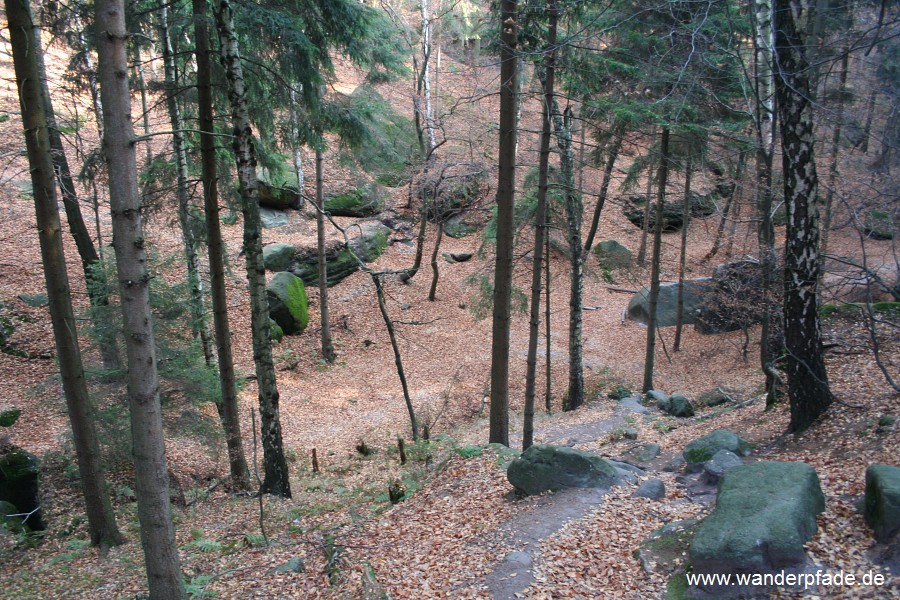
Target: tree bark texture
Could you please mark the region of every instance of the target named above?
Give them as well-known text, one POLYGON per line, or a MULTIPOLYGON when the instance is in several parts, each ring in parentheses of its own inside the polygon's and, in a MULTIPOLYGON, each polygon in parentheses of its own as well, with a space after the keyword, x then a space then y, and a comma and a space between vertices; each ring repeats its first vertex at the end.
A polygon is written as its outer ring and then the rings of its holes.
POLYGON ((150 275, 147 269, 141 200, 139 195, 128 74, 124 4, 122 0, 99 0, 96 5, 96 24, 101 92, 104 109, 104 131, 103 148, 108 168, 114 249, 116 254, 128 369, 127 381, 135 472, 135 489, 138 500, 138 517, 151 600, 181 600, 185 594, 171 513, 154 337, 148 287, 150 275))
POLYGON ((547 225, 547 198, 550 148, 552 133, 551 113, 554 96, 557 29, 558 13, 556 0, 548 0, 547 5, 548 20, 547 43, 544 65, 543 87, 544 95, 542 110, 542 125, 539 149, 538 184, 537 206, 535 214, 529 327, 523 429, 522 451, 526 450, 533 444, 537 361, 537 347, 539 338, 541 287, 544 241, 547 225))
POLYGON ((230 0, 221 0, 217 20, 221 42, 221 53, 226 75, 229 99, 231 106, 234 143, 244 223, 243 249, 245 253, 250 295, 253 354, 256 368, 263 451, 264 478, 260 492, 291 498, 288 467, 284 452, 279 410, 279 397, 272 354, 264 263, 262 255, 262 230, 258 200, 256 173, 256 156, 245 95, 245 87, 237 40, 233 26, 233 8, 230 0))
MULTIPOLYGON (((651 262, 651 278, 648 302, 648 319, 644 373, 642 391, 646 393, 653 389, 653 378, 657 332, 657 311, 660 283, 662 232, 664 216, 663 209, 667 183, 669 164, 669 143, 670 131, 668 127, 663 127, 660 145, 660 163, 658 173, 657 203, 655 209, 654 235, 651 262)), ((648 229, 648 223, 645 219, 645 230, 648 229)), ((648 196, 647 202, 651 201, 648 196)))
POLYGON ((693 164, 692 155, 689 154, 686 159, 685 170, 685 184, 682 209, 682 218, 683 222, 681 234, 681 245, 679 261, 678 282, 676 325, 675 339, 673 345, 673 352, 680 352, 684 315, 684 287, 688 237, 688 228, 690 217, 690 199, 693 164))
POLYGON ((513 258, 515 173, 516 127, 517 44, 518 27, 517 16, 518 4, 516 0, 501 0, 501 62, 498 184, 496 197, 497 218, 496 256, 493 303, 489 442, 509 445, 508 424, 509 390, 509 345, 511 318, 511 301, 513 258))
POLYGON ((583 206, 580 193, 575 187, 574 166, 574 152, 572 138, 572 116, 571 109, 567 108, 563 116, 555 105, 552 112, 560 155, 560 170, 565 186, 565 205, 567 221, 567 238, 570 254, 569 336, 568 342, 569 360, 569 375, 565 410, 574 410, 584 403, 583 350, 582 334, 583 322, 583 297, 584 265, 581 232, 583 213, 583 206))
POLYGON ((225 279, 224 243, 222 239, 217 188, 217 171, 211 79, 211 63, 209 43, 209 23, 206 0, 192 0, 197 68, 198 105, 200 136, 201 172, 204 194, 204 210, 208 241, 207 255, 210 273, 210 290, 221 396, 217 409, 226 437, 231 479, 235 488, 239 490, 251 489, 250 474, 244 451, 240 426, 240 410, 236 385, 225 279))
POLYGON ((33 189, 38 233, 52 325, 64 395, 73 435, 91 542, 105 553, 110 547, 125 542, 116 524, 101 463, 101 454, 94 424, 94 412, 85 380, 63 248, 62 233, 55 190, 54 165, 48 115, 49 100, 41 62, 39 30, 35 25, 29 1, 25 0, 6 0, 5 5, 17 84, 19 89, 22 118, 33 189))
POLYGON ((612 177, 612 172, 622 146, 625 135, 625 129, 624 125, 618 125, 615 130, 613 143, 609 150, 609 154, 605 165, 601 187, 593 215, 589 232, 584 247, 584 253, 586 257, 592 248, 594 240, 599 224, 602 211, 604 207, 612 177))
POLYGON ((195 338, 200 340, 206 366, 212 366, 214 359, 211 339, 206 318, 206 301, 200 271, 198 252, 193 220, 197 217, 193 214, 188 186, 189 182, 188 165, 183 121, 177 99, 177 72, 168 23, 168 8, 164 4, 159 11, 160 27, 160 40, 164 62, 165 85, 166 93, 165 101, 173 133, 172 140, 176 171, 176 193, 178 201, 178 214, 186 263, 191 321, 191 327, 195 338))
POLYGON ((321 150, 317 149, 315 157, 316 171, 316 214, 318 263, 317 261, 320 312, 321 348, 323 359, 332 364, 336 358, 330 325, 330 316, 329 297, 327 277, 327 258, 325 250, 324 188, 324 177, 323 168, 324 160, 321 150))
POLYGON ((790 432, 804 431, 826 410, 833 400, 828 382, 823 353, 818 311, 817 285, 819 278, 818 242, 817 177, 814 159, 814 134, 805 49, 797 25, 797 20, 803 17, 804 6, 785 0, 774 0, 774 17, 777 66, 775 83, 781 135, 783 162, 784 194, 788 217, 785 252, 784 295, 784 320, 787 375, 791 409, 790 432))

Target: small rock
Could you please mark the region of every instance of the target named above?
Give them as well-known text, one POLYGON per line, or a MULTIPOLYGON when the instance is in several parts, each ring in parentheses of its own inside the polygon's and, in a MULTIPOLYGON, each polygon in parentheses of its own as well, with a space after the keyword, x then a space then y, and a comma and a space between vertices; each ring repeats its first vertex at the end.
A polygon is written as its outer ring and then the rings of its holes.
POLYGON ((689 468, 694 470, 699 469, 699 465, 711 459, 716 452, 723 449, 729 450, 739 456, 748 456, 751 450, 751 445, 731 431, 722 429, 711 433, 695 440, 686 445, 682 454, 689 468))
POLYGON ((632 497, 648 498, 652 500, 660 500, 665 498, 665 485, 660 479, 650 479, 642 484, 632 495, 632 497))
POLYGON ((530 568, 532 565, 532 561, 531 557, 527 552, 515 551, 508 553, 504 559, 505 562, 518 565, 524 568, 530 568))
POLYGON ((638 463, 646 463, 651 461, 657 457, 660 453, 661 449, 660 445, 655 443, 645 443, 634 447, 625 452, 623 457, 638 463))
POLYGON ((623 434, 623 438, 631 440, 636 440, 638 436, 638 429, 630 427, 624 429, 623 434))
POLYGON ((670 397, 664 392, 657 390, 650 390, 647 394, 648 400, 654 401, 659 409, 664 411, 668 411, 669 401, 670 403, 670 397))
POLYGON ((681 470, 686 465, 686 461, 681 455, 677 455, 664 465, 663 470, 665 472, 676 472, 681 470))
POLYGON ((595 455, 565 447, 537 444, 530 447, 517 459, 511 462, 507 470, 508 481, 518 490, 528 495, 533 495, 568 487, 580 488, 597 487, 610 487, 615 483, 619 475, 614 466, 607 461, 595 455))
POLYGON ((667 408, 665 409, 667 413, 673 416, 681 418, 692 417, 695 413, 694 407, 690 401, 684 396, 680 394, 673 394, 669 399, 667 408))
POLYGON ((706 482, 710 484, 716 484, 723 475, 729 470, 742 464, 742 459, 732 452, 728 450, 718 450, 712 459, 703 464, 703 476, 706 482))
POLYGON ((650 410, 646 407, 642 405, 637 397, 630 397, 620 400, 617 404, 616 409, 619 410, 640 414, 649 414, 650 410))

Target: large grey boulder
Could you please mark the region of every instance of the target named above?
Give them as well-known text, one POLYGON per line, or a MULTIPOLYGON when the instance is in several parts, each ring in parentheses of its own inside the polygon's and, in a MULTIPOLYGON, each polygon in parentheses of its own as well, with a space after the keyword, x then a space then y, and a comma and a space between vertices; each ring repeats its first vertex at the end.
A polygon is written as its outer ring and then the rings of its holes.
POLYGON ((900 467, 890 465, 881 464, 868 466, 866 472, 865 507, 864 515, 866 522, 874 531, 875 538, 880 542, 887 542, 900 531, 900 467))
POLYGON ((284 334, 289 335, 302 332, 306 328, 309 319, 306 290, 302 280, 289 272, 278 272, 269 282, 266 289, 270 317, 282 330, 284 334))
POLYGON ((261 224, 263 228, 270 229, 280 227, 288 224, 289 220, 287 215, 284 211, 266 207, 260 207, 259 211, 260 213, 261 224))
POLYGON ((623 458, 640 464, 645 464, 650 462, 657 458, 661 451, 661 446, 658 444, 650 442, 651 443, 643 443, 631 448, 623 453, 623 458))
MULTIPOLYGON (((816 472, 809 464, 795 462, 759 462, 734 468, 726 473, 720 483, 715 510, 700 523, 691 544, 690 553, 694 574, 713 574, 768 573, 802 566, 807 560, 804 545, 816 531, 816 515, 824 511, 825 501, 816 472)), ((701 586, 706 591, 712 590, 701 586)))
MULTIPOLYGON (((689 279, 684 282, 683 315, 683 324, 692 324, 696 323, 705 296, 710 288, 712 279, 707 278, 689 279)), ((662 327, 673 326, 677 325, 677 300, 679 284, 677 282, 661 284, 657 308, 657 326, 662 327)), ((647 324, 649 320, 649 288, 642 288, 629 302, 627 314, 630 319, 642 324, 647 324)))
POLYGON ((533 495, 548 491, 554 491, 564 488, 604 488, 613 485, 619 475, 615 467, 608 462, 595 455, 570 448, 547 445, 532 445, 519 458, 512 461, 507 470, 508 480, 517 490, 527 495, 533 495))
POLYGON ((727 450, 739 456, 746 456, 750 454, 752 448, 750 444, 729 430, 721 429, 688 443, 685 447, 682 454, 689 468, 709 461, 720 450, 727 450))
POLYGON ((275 272, 286 271, 290 269, 296 250, 295 246, 285 243, 276 243, 265 246, 263 250, 263 259, 266 270, 275 272))

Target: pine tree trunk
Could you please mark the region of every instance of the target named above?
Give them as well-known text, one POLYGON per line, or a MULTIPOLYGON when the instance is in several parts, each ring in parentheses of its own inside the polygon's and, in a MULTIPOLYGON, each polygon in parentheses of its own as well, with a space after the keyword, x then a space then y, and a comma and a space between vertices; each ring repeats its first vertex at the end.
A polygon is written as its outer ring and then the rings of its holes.
POLYGON ((625 127, 622 125, 618 125, 615 130, 613 143, 610 149, 605 167, 600 191, 593 215, 590 229, 584 247, 584 254, 588 255, 593 245, 594 240, 599 224, 602 211, 604 207, 612 177, 613 168, 623 143, 625 134, 625 127))
POLYGON ((49 138, 56 180, 61 193, 69 229, 79 254, 86 283, 87 292, 91 306, 91 316, 98 338, 98 346, 104 371, 114 373, 120 371, 121 365, 116 337, 114 329, 103 323, 104 315, 100 314, 109 304, 109 286, 106 272, 102 267, 102 262, 84 222, 69 165, 56 120, 48 85, 42 47, 39 39, 35 38, 37 61, 45 106, 44 110, 48 124, 49 138))
POLYGON ((565 205, 567 220, 567 238, 570 254, 569 341, 569 377, 565 410, 574 410, 584 403, 583 352, 582 333, 583 321, 583 249, 581 239, 581 230, 583 214, 583 207, 580 193, 575 189, 574 176, 574 151, 572 141, 572 110, 567 107, 565 116, 561 115, 554 98, 554 106, 552 113, 560 155, 560 170, 565 186, 565 205))
POLYGON ((551 280, 550 253, 551 249, 548 220, 545 218, 545 227, 547 230, 544 237, 544 252, 545 258, 544 263, 545 301, 545 408, 548 415, 552 413, 552 380, 551 376, 552 372, 551 349, 552 336, 550 327, 551 323, 551 280))
POLYGON ((673 352, 679 352, 681 343, 683 325, 685 273, 686 265, 688 226, 690 218, 690 200, 692 173, 693 166, 692 161, 692 156, 688 155, 685 166, 685 185, 682 210, 682 218, 683 222, 681 234, 681 245, 679 263, 679 270, 675 340, 673 344, 673 352))
POLYGON ((489 442, 509 445, 508 418, 509 396, 509 342, 510 336, 514 225, 513 221, 515 188, 516 112, 517 61, 518 5, 517 0, 501 0, 501 25, 500 120, 498 162, 496 261, 493 300, 489 442))
POLYGON ((131 115, 131 97, 128 87, 124 4, 122 0, 100 0, 96 5, 96 26, 101 35, 97 36, 101 93, 104 109, 104 134, 103 147, 108 167, 114 250, 116 255, 128 366, 128 392, 140 530, 151 600, 178 600, 186 598, 171 513, 152 319, 149 300, 149 274, 147 270, 140 199, 138 188, 135 147, 131 115))
POLYGON ((542 116, 542 124, 539 153, 537 209, 535 214, 530 311, 523 430, 522 452, 526 450, 533 444, 536 387, 537 347, 539 338, 542 262, 547 223, 547 199, 550 147, 552 133, 550 113, 553 105, 555 78, 555 71, 558 10, 556 0, 547 0, 548 28, 544 72, 542 80, 544 94, 542 116))
POLYGON ((867 154, 874 116, 877 97, 878 93, 877 89, 872 89, 870 92, 867 105, 863 139, 860 150, 863 154, 867 154))
POLYGON ((221 52, 226 74, 229 99, 231 103, 234 143, 244 223, 243 249, 245 253, 250 295, 252 338, 256 370, 264 462, 264 478, 260 492, 290 498, 291 494, 288 469, 284 451, 279 409, 279 396, 272 354, 268 307, 266 293, 265 269, 262 257, 262 230, 258 200, 256 173, 256 157, 246 102, 243 74, 233 23, 233 9, 230 0, 220 0, 217 21, 221 42, 221 52))
POLYGON ((123 543, 124 539, 117 527, 102 467, 100 449, 94 423, 94 412, 85 380, 64 254, 60 220, 55 192, 53 149, 50 137, 51 122, 48 116, 49 99, 46 95, 46 83, 41 65, 43 55, 39 51, 39 30, 35 25, 29 1, 25 0, 6 0, 5 6, 17 82, 19 88, 22 117, 32 181, 37 227, 52 324, 63 390, 72 430, 91 543, 99 547, 103 555, 112 546, 123 543))
POLYGON ((330 325, 329 297, 327 277, 327 259, 325 249, 324 194, 324 179, 323 166, 324 160, 321 150, 317 149, 315 154, 316 168, 317 247, 318 257, 318 282, 320 311, 321 349, 324 360, 329 363, 333 363, 336 358, 330 325))
POLYGON ((808 66, 802 41, 795 22, 794 7, 799 8, 801 18, 803 7, 797 7, 787 0, 775 0, 774 24, 779 69, 775 81, 783 154, 784 194, 788 217, 785 252, 784 301, 784 322, 787 372, 791 411, 790 432, 804 431, 826 410, 833 400, 828 384, 821 339, 816 288, 819 277, 817 207, 817 178, 814 157, 814 136, 807 70, 808 66))
MULTIPOLYGON (((663 209, 668 176, 669 160, 669 141, 670 131, 668 127, 663 127, 660 148, 660 163, 658 173, 658 181, 657 200, 654 225, 654 234, 651 265, 651 279, 648 302, 648 316, 645 361, 642 391, 646 393, 653 389, 653 380, 657 331, 657 312, 660 284, 662 234, 664 215, 663 209)), ((645 230, 650 224, 645 220, 645 230)))
POLYGON ((299 141, 300 135, 299 124, 299 120, 296 109, 296 93, 294 89, 290 90, 290 107, 289 112, 293 150, 293 160, 296 182, 300 203, 298 208, 302 209, 305 197, 304 191, 305 185, 305 180, 303 168, 303 161, 301 145, 299 141))
POLYGON ((212 342, 206 319, 206 301, 201 277, 193 222, 195 217, 191 209, 187 156, 180 108, 177 101, 177 73, 168 24, 168 8, 163 4, 160 9, 160 40, 164 62, 166 97, 166 104, 173 133, 172 140, 176 171, 176 192, 178 200, 178 213, 186 264, 190 303, 191 325, 195 338, 200 340, 206 365, 211 367, 214 362, 212 342))
POLYGON ((643 225, 641 235, 641 241, 637 258, 637 262, 641 267, 646 263, 646 252, 648 244, 649 228, 649 221, 652 202, 651 201, 654 173, 653 164, 651 160, 648 165, 648 171, 646 191, 646 198, 643 219, 643 225))
POLYGON ((195 48, 197 68, 198 107, 199 117, 201 164, 204 199, 204 209, 207 232, 211 296, 221 395, 217 408, 225 432, 232 484, 238 490, 251 489, 250 474, 243 447, 240 424, 240 410, 235 377, 225 278, 224 244, 222 239, 217 190, 217 170, 211 80, 211 64, 209 44, 209 23, 206 0, 192 0, 194 18, 195 48))

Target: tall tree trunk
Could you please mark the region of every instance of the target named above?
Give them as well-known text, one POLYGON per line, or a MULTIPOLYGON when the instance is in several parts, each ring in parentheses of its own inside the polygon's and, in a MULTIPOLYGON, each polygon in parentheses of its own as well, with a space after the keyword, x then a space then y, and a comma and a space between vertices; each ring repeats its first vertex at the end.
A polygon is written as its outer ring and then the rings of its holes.
POLYGON ((94 412, 85 380, 64 254, 60 221, 55 191, 53 149, 50 136, 51 121, 48 117, 49 99, 46 95, 46 82, 41 64, 43 55, 40 51, 39 29, 35 25, 29 1, 25 0, 6 0, 5 6, 17 83, 19 89, 23 126, 32 181, 37 225, 44 273, 63 389, 73 437, 92 545, 99 546, 103 555, 112 546, 123 543, 124 539, 118 529, 110 501, 101 462, 101 454, 94 424, 94 412))
POLYGON ((212 342, 206 319, 205 294, 200 273, 199 260, 193 222, 196 218, 192 211, 188 181, 188 164, 181 112, 177 99, 177 72, 168 23, 168 7, 163 4, 160 9, 160 41, 163 53, 166 94, 166 104, 171 126, 173 131, 172 137, 173 151, 175 160, 178 207, 178 214, 186 263, 192 331, 196 339, 200 340, 206 365, 211 367, 214 362, 212 342))
POLYGON ((424 117, 424 122, 426 137, 426 157, 430 157, 436 146, 430 77, 431 39, 431 23, 428 14, 428 0, 420 0, 420 8, 422 23, 421 29, 422 41, 422 54, 423 58, 421 80, 425 106, 424 117))
POLYGON ((836 116, 831 143, 828 185, 827 187, 820 247, 820 252, 823 265, 822 269, 824 272, 824 257, 827 252, 829 233, 831 227, 834 196, 838 173, 838 163, 840 151, 840 143, 844 118, 844 97, 846 90, 850 49, 846 46, 842 51, 841 69, 839 77, 838 99, 835 110, 836 116))
POLYGON ((583 320, 583 249, 581 239, 581 230, 583 214, 583 206, 580 194, 575 188, 574 177, 574 151, 572 141, 572 111, 567 106, 564 117, 555 105, 552 114, 560 155, 560 169, 565 187, 565 204, 567 220, 567 238, 570 254, 569 338, 568 344, 569 356, 569 377, 565 410, 574 410, 584 403, 583 354, 582 332, 583 320))
POLYGON ((652 204, 651 199, 653 189, 652 189, 654 177, 654 166, 651 160, 648 163, 648 170, 646 192, 646 201, 644 209, 643 222, 640 245, 637 259, 637 263, 642 266, 646 263, 646 253, 648 242, 650 213, 652 204))
MULTIPOLYGON (((142 124, 144 136, 149 136, 151 130, 149 118, 150 107, 149 107, 148 98, 140 47, 135 45, 133 51, 132 64, 135 78, 140 98, 142 111, 142 124)), ((145 168, 148 168, 152 160, 152 148, 150 142, 145 142, 145 168)))
MULTIPOLYGON (((657 328, 657 312, 660 284, 661 256, 661 242, 664 216, 663 209, 668 176, 669 160, 669 143, 670 131, 668 127, 663 127, 660 148, 660 163, 658 173, 658 180, 657 201, 654 222, 654 235, 651 265, 651 279, 648 303, 648 319, 644 373, 642 391, 646 393, 653 389, 653 381, 657 328)), ((649 223, 645 220, 645 229, 649 227, 649 223)))
POLYGON ((760 348, 760 365, 765 377, 766 404, 769 409, 777 403, 780 377, 774 365, 781 353, 779 349, 781 336, 778 324, 779 316, 771 309, 774 304, 772 297, 776 264, 774 227, 772 211, 773 205, 773 161, 775 146, 775 104, 773 75, 774 37, 772 18, 772 6, 770 0, 755 0, 753 7, 755 14, 754 51, 755 93, 754 119, 756 134, 756 179, 758 226, 757 232, 762 278, 762 295, 763 299, 760 348))
POLYGON ((682 218, 683 222, 681 234, 681 244, 679 264, 676 324, 676 329, 672 352, 680 352, 684 315, 684 288, 687 248, 688 228, 690 217, 690 200, 692 173, 693 166, 692 161, 693 156, 689 154, 686 159, 685 170, 685 185, 682 210, 682 218))
POLYGON ((550 147, 552 134, 550 113, 553 105, 555 80, 555 70, 558 11, 556 0, 547 0, 548 29, 543 81, 544 96, 542 109, 542 124, 539 153, 538 192, 534 226, 535 230, 532 263, 532 273, 526 379, 522 450, 527 450, 533 443, 536 386, 537 352, 540 318, 541 279, 544 243, 547 223, 547 199, 550 147))
POLYGON ((320 310, 321 347, 323 359, 329 363, 333 363, 336 358, 330 325, 330 312, 327 273, 327 260, 325 246, 324 197, 324 160, 321 150, 317 148, 315 152, 316 170, 316 185, 317 245, 318 259, 317 266, 320 310))
POLYGON ((395 359, 395 364, 403 393, 406 406, 409 414, 413 440, 418 442, 419 436, 418 424, 408 387, 399 347, 397 341, 393 323, 388 314, 386 308, 381 275, 376 273, 370 273, 376 289, 376 294, 379 307, 382 317, 389 335, 395 359))
MULTIPOLYGON (((738 199, 742 193, 743 186, 738 185, 733 193, 729 195, 722 209, 712 247, 703 260, 707 261, 714 257, 719 251, 726 227, 731 216, 732 207, 736 204, 738 199)), ((738 163, 735 176, 736 182, 741 182, 743 178, 743 174, 746 158, 746 152, 740 151, 738 158, 738 163)))
POLYGON ((863 140, 859 150, 864 154, 867 154, 874 116, 878 90, 873 88, 870 92, 867 103, 866 116, 864 127, 864 131, 863 140))
POLYGON ((299 120, 296 109, 296 91, 292 88, 290 92, 290 105, 289 112, 293 150, 293 161, 297 188, 300 201, 298 208, 302 209, 305 197, 304 191, 305 181, 303 166, 302 147, 299 141, 300 134, 299 127, 299 120))
POLYGON ((440 250, 440 246, 444 231, 444 223, 442 220, 438 225, 438 230, 431 259, 431 264, 433 275, 429 292, 428 299, 430 301, 435 301, 437 288, 439 277, 439 267, 438 258, 440 250))
POLYGON ((493 300, 489 442, 509 445, 508 422, 509 390, 509 349, 513 260, 515 173, 515 154, 517 135, 515 119, 516 115, 517 58, 518 10, 517 0, 501 0, 501 28, 500 119, 498 160, 496 261, 493 300))
POLYGON ((817 287, 820 264, 817 253, 818 242, 817 179, 814 157, 814 135, 805 50, 794 19, 802 18, 803 7, 784 0, 774 0, 774 17, 778 71, 775 81, 783 154, 784 194, 788 217, 785 252, 784 299, 784 320, 787 374, 791 409, 790 432, 804 431, 827 409, 833 399, 828 383, 819 323, 817 287))
POLYGON ((104 109, 104 152, 108 166, 114 249, 116 256, 128 366, 127 380, 140 530, 151 600, 181 600, 185 594, 169 500, 168 476, 165 452, 154 336, 149 299, 149 274, 146 267, 145 240, 142 228, 142 208, 138 189, 135 147, 131 115, 131 97, 128 87, 124 4, 122 0, 99 0, 96 5, 96 22, 101 93, 104 109))
POLYGON ((600 191, 593 215, 590 229, 584 247, 584 254, 588 255, 593 245, 594 240, 599 224, 602 211, 604 207, 612 177, 613 168, 624 141, 625 129, 624 125, 618 125, 615 130, 613 143, 609 150, 609 155, 606 162, 600 191))
POLYGON ((119 372, 121 367, 115 330, 102 322, 105 317, 101 313, 104 307, 109 306, 109 286, 106 272, 102 267, 102 262, 85 224, 59 129, 56 120, 48 85, 44 60, 44 53, 39 37, 36 37, 36 59, 40 75, 43 99, 45 103, 44 110, 48 124, 49 140, 56 179, 61 194, 71 236, 75 242, 82 266, 88 295, 91 306, 91 316, 98 338, 98 344, 103 368, 109 372, 119 372))
POLYGON ((272 354, 264 263, 262 259, 262 230, 258 200, 256 173, 256 158, 245 95, 244 81, 238 46, 233 26, 233 8, 230 0, 220 0, 217 19, 221 42, 221 52, 225 70, 232 117, 234 143, 244 223, 243 249, 245 253, 250 295, 252 338, 257 380, 265 474, 260 492, 290 498, 291 493, 287 463, 284 453, 279 407, 279 396, 272 354))
POLYGON ((545 408, 548 415, 552 413, 552 380, 551 376, 552 372, 551 347, 552 338, 551 327, 551 278, 550 257, 551 247, 549 231, 549 219, 545 218, 544 255, 545 255, 544 266, 545 298, 545 408))
POLYGON ((206 0, 192 0, 194 18, 195 50, 197 69, 198 102, 202 180, 204 193, 204 209, 207 232, 211 296, 221 395, 217 408, 225 432, 232 484, 238 490, 250 489, 251 481, 242 441, 240 425, 240 411, 235 376, 225 280, 224 244, 222 238, 217 189, 217 171, 211 79, 211 62, 209 44, 209 23, 206 0))

